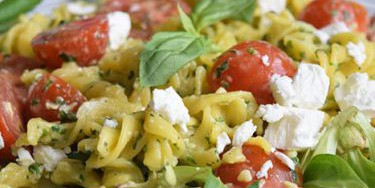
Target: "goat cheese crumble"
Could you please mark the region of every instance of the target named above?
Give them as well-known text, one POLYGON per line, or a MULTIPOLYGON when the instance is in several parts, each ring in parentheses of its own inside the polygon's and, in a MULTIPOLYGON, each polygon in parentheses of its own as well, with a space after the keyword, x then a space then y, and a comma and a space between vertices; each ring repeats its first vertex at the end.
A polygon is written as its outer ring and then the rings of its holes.
POLYGON ((291 160, 288 156, 281 152, 277 151, 274 153, 277 158, 284 164, 288 166, 291 170, 295 170, 295 166, 296 166, 293 160, 291 160))
POLYGON ((231 142, 231 141, 227 133, 225 132, 223 132, 217 136, 216 147, 217 150, 220 155, 224 150, 226 148, 224 147, 230 144, 231 142))
POLYGON ((253 122, 250 120, 241 124, 235 131, 233 137, 233 146, 238 147, 242 147, 243 143, 245 143, 253 134, 256 130, 256 126, 254 126, 253 122))
POLYGON ((131 21, 130 16, 126 13, 118 11, 107 14, 108 23, 109 27, 109 46, 111 50, 115 50, 119 48, 126 40, 130 32, 131 28, 131 21))
POLYGON ((268 172, 272 167, 273 169, 273 164, 271 160, 269 160, 265 162, 262 166, 260 170, 260 171, 257 172, 256 175, 258 179, 265 178, 269 177, 268 176, 268 172))
POLYGON ((55 149, 50 146, 42 145, 37 145, 39 146, 35 146, 34 149, 33 154, 35 161, 43 165, 46 170, 50 172, 54 170, 58 164, 62 159, 67 158, 67 157, 63 150, 55 149))
POLYGON ((345 83, 339 86, 335 89, 334 94, 335 99, 339 106, 342 111, 348 108, 353 106, 357 108, 362 112, 369 117, 375 117, 375 81, 369 79, 368 75, 365 73, 354 73, 348 77, 345 83))
POLYGON ((67 4, 67 8, 70 13, 77 15, 87 15, 93 13, 97 10, 97 6, 94 4, 87 4, 80 2, 71 2, 67 4))
POLYGON ((280 14, 282 11, 286 9, 287 2, 285 1, 287 0, 260 0, 256 2, 258 3, 258 5, 260 8, 262 14, 264 14, 270 12, 275 12, 276 14, 280 14))
POLYGON ((320 128, 322 127, 325 115, 322 111, 291 107, 284 107, 277 104, 272 105, 261 105, 258 110, 256 114, 257 117, 261 117, 270 124, 265 131, 264 138, 273 146, 280 149, 304 149, 312 147, 316 145, 320 128))
POLYGON ((329 78, 326 73, 324 69, 318 65, 307 63, 301 63, 298 68, 297 74, 294 76, 293 80, 286 76, 273 75, 271 79, 271 89, 274 97, 277 103, 289 107, 293 106, 303 108, 314 109, 318 109, 324 106, 326 98, 328 94, 329 86, 329 78))
POLYGON ((174 125, 176 124, 180 126, 181 131, 186 132, 184 133, 188 132, 187 125, 190 119, 189 115, 188 110, 184 104, 182 99, 172 87, 163 90, 159 89, 154 89, 153 92, 153 97, 150 103, 150 108, 151 106, 152 110, 160 114, 161 116, 174 125))
POLYGON ((348 54, 354 58, 356 64, 360 67, 362 66, 362 65, 365 61, 367 57, 365 50, 365 46, 363 42, 360 42, 356 44, 351 42, 350 42, 346 45, 348 52, 348 54))

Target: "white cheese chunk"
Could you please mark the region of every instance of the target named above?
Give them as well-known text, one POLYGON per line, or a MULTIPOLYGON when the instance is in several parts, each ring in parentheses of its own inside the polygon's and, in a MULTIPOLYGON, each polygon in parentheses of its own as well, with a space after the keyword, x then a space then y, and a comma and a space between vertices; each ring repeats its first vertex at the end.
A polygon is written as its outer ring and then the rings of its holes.
POLYGON ((257 1, 259 8, 260 6, 261 14, 264 14, 270 12, 274 12, 278 14, 279 14, 284 10, 286 9, 286 4, 287 4, 286 0, 259 0, 257 1))
POLYGON ((281 152, 276 151, 275 153, 274 153, 277 158, 283 163, 288 166, 291 170, 295 170, 295 166, 296 166, 293 160, 288 157, 288 156, 281 152))
POLYGON ((29 151, 21 147, 21 148, 18 149, 17 152, 18 159, 16 161, 21 165, 27 167, 33 163, 35 162, 32 156, 29 151))
POLYGON ((258 179, 265 178, 269 177, 268 176, 268 172, 272 167, 273 169, 273 164, 271 160, 269 160, 265 162, 262 166, 260 170, 260 171, 257 172, 256 175, 258 179))
POLYGON ((118 12, 114 12, 107 14, 108 21, 109 27, 109 45, 111 50, 115 50, 119 48, 126 40, 130 32, 131 28, 131 21, 130 17, 127 13, 116 11, 118 12))
POLYGON ((348 108, 353 106, 357 108, 366 115, 371 118, 375 117, 375 80, 369 80, 369 76, 365 73, 354 73, 348 77, 345 83, 339 86, 335 89, 334 94, 335 99, 339 106, 342 111, 348 108))
POLYGON ((265 66, 269 66, 270 64, 269 60, 269 56, 267 55, 265 55, 261 57, 262 62, 265 66))
POLYGON ((84 3, 77 1, 79 2, 70 2, 67 4, 67 8, 70 13, 77 15, 86 15, 94 13, 97 9, 97 6, 94 4, 90 4, 84 3))
POLYGON ((55 149, 50 146, 43 145, 39 145, 34 147, 34 151, 33 154, 35 161, 43 165, 46 170, 50 172, 54 170, 58 164, 62 159, 67 158, 63 150, 55 149))
POLYGON ((264 138, 273 146, 280 149, 304 149, 312 147, 316 145, 320 128, 322 127, 325 115, 322 111, 291 107, 284 107, 276 104, 274 105, 261 105, 258 110, 256 114, 257 117, 262 117, 265 121, 269 122, 269 126, 265 130, 264 138))
POLYGON ((270 83, 272 92, 275 99, 277 103, 286 106, 292 106, 311 109, 318 109, 324 106, 326 98, 328 94, 329 86, 329 78, 326 73, 324 69, 318 65, 314 64, 306 63, 301 63, 298 68, 297 74, 295 76, 292 81, 289 77, 285 76, 274 75, 271 79, 270 83))
POLYGON ((103 124, 104 126, 112 128, 116 128, 118 126, 118 122, 114 119, 108 118, 106 118, 103 124))
POLYGON ((335 22, 321 29, 316 31, 315 34, 320 40, 323 44, 327 43, 330 38, 335 35, 340 33, 349 32, 351 31, 348 27, 344 22, 335 22))
POLYGON ((4 148, 5 145, 4 142, 3 138, 0 131, 0 150, 4 148))
POLYGON ((160 114, 161 116, 174 125, 176 124, 180 126, 181 131, 186 132, 184 133, 188 132, 187 126, 186 126, 190 119, 189 115, 188 110, 184 104, 182 99, 172 87, 168 88, 164 90, 156 89, 153 90, 153 97, 150 103, 150 108, 151 106, 152 110, 160 114))
POLYGON ((233 146, 238 147, 242 147, 243 143, 245 143, 253 134, 256 130, 256 125, 255 127, 252 121, 252 119, 241 124, 235 131, 233 137, 233 146))
POLYGON ((217 136, 216 147, 218 153, 220 154, 224 151, 225 147, 226 146, 230 144, 231 142, 231 141, 227 133, 225 132, 223 132, 217 136))
POLYGON ((367 57, 366 52, 366 50, 363 42, 360 42, 356 44, 351 42, 350 42, 346 45, 348 52, 348 54, 354 58, 356 64, 360 67, 362 66, 362 65, 365 61, 367 57))

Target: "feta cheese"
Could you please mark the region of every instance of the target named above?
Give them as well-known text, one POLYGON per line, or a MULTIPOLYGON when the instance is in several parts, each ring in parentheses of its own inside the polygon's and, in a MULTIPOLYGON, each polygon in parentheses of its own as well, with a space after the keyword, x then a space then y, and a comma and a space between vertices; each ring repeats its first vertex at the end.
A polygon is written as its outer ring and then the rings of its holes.
POLYGON ((277 74, 274 74, 271 78, 271 80, 270 87, 274 97, 278 104, 285 106, 290 106, 294 105, 292 103, 294 96, 295 98, 296 93, 292 83, 293 83, 293 81, 290 77, 286 76, 281 76, 277 74))
POLYGON ((87 4, 80 2, 71 2, 67 4, 67 8, 70 13, 77 15, 86 15, 94 13, 97 9, 97 6, 94 4, 87 4))
POLYGON ((118 11, 107 14, 109 29, 109 43, 110 49, 115 50, 119 48, 121 44, 123 44, 126 40, 130 32, 131 28, 131 23, 130 16, 126 13, 118 11))
POLYGON ((256 130, 256 126, 254 126, 253 122, 250 120, 241 124, 235 131, 233 137, 233 146, 238 147, 242 147, 243 143, 245 143, 253 134, 256 130))
POLYGON ((349 32, 351 31, 348 27, 344 22, 335 22, 321 29, 316 31, 315 34, 320 40, 323 43, 327 43, 330 38, 335 35, 340 33, 349 32))
POLYGON ((274 12, 278 14, 279 14, 284 10, 286 9, 286 4, 287 4, 286 0, 261 0, 257 1, 261 11, 261 14, 264 14, 270 12, 274 12))
POLYGON ((237 177, 237 181, 242 182, 248 182, 252 181, 252 175, 250 171, 251 170, 242 170, 237 177))
POLYGON ((230 144, 231 142, 231 141, 227 133, 225 132, 223 132, 217 136, 216 147, 217 150, 220 155, 224 150, 226 148, 224 147, 230 144))
POLYGON ((366 50, 363 42, 358 42, 360 43, 355 44, 351 42, 350 42, 346 45, 348 52, 348 54, 354 58, 356 64, 360 67, 362 66, 362 65, 365 61, 367 57, 366 53, 365 49, 366 50))
POLYGON ((295 170, 295 166, 296 166, 293 160, 291 160, 288 156, 281 152, 276 151, 275 153, 274 153, 277 158, 283 163, 288 166, 291 170, 295 170))
POLYGON ((34 151, 33 154, 35 161, 43 165, 46 170, 50 172, 54 170, 58 164, 62 159, 67 158, 63 150, 55 149, 50 146, 43 145, 39 145, 34 147, 34 151))
POLYGON ((269 60, 269 56, 267 55, 265 55, 261 57, 262 62, 265 66, 269 66, 270 65, 269 60))
POLYGON ((31 17, 32 16, 36 14, 42 14, 42 15, 50 17, 53 16, 53 11, 62 5, 67 3, 70 0, 52 0, 54 1, 48 0, 42 0, 37 6, 27 13, 27 15, 31 17))
POLYGON ((153 90, 153 97, 150 103, 150 106, 152 110, 160 114, 161 116, 174 125, 176 124, 180 126, 181 131, 186 132, 188 132, 187 126, 186 126, 190 119, 189 115, 188 110, 184 104, 182 99, 171 86, 168 88, 164 90, 156 89, 153 90))
POLYGON ((5 145, 4 142, 3 138, 0 131, 0 150, 4 148, 5 145))
POLYGON ((21 147, 21 148, 18 149, 17 152, 18 159, 16 161, 21 165, 27 167, 33 163, 35 162, 29 151, 21 147))
POLYGON ((112 128, 116 128, 118 126, 118 122, 114 119, 108 118, 106 118, 103 124, 104 126, 112 128))
POLYGON ((265 130, 264 138, 273 146, 280 149, 304 149, 312 147, 316 145, 320 128, 322 127, 325 115, 322 111, 291 107, 284 107, 276 104, 274 105, 261 105, 258 110, 256 114, 257 117, 262 117, 265 121, 269 122, 269 126, 265 130))
POLYGON ((365 73, 354 73, 348 77, 345 83, 339 86, 335 89, 334 94, 335 99, 339 106, 342 111, 348 108, 353 106, 357 108, 366 115, 371 118, 375 117, 375 81, 369 79, 368 75, 365 73))
POLYGON ((288 107, 292 106, 311 109, 317 109, 322 108, 324 104, 328 93, 330 80, 326 73, 324 69, 318 65, 314 64, 306 63, 301 63, 298 68, 297 74, 295 76, 292 81, 289 77, 276 75, 272 76, 270 84, 273 95, 277 103, 288 107))
POLYGON ((258 179, 265 178, 269 177, 268 176, 268 172, 272 167, 273 169, 273 164, 271 160, 269 160, 265 162, 262 166, 260 170, 260 171, 257 172, 256 175, 258 179))

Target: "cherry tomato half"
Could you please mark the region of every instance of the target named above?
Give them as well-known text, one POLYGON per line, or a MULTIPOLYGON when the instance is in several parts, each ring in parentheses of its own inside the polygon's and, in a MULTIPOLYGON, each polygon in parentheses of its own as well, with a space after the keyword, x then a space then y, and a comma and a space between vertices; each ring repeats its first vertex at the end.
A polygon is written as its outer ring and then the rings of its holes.
POLYGON ((255 146, 246 144, 242 146, 243 154, 247 157, 247 162, 242 162, 231 164, 222 164, 216 171, 216 175, 221 179, 223 183, 231 183, 233 188, 246 188, 258 181, 256 174, 261 168, 266 161, 271 160, 273 167, 267 171, 267 178, 262 178, 265 180, 264 183, 263 188, 284 188, 284 182, 287 181, 300 185, 302 182, 302 175, 297 167, 295 172, 291 170, 283 163, 272 153, 269 155, 265 153, 263 149, 258 146, 255 146), (250 170, 253 179, 249 182, 241 182, 237 180, 238 175, 244 170, 250 170))
POLYGON ((109 29, 107 17, 104 15, 100 15, 89 19, 72 22, 50 30, 38 34, 32 41, 32 46, 36 56, 46 64, 47 68, 54 69, 61 67, 63 62, 73 60, 82 66, 86 66, 94 64, 103 56, 107 47, 109 39, 108 32, 109 29))
POLYGON ((366 32, 367 28, 367 25, 369 21, 368 14, 367 10, 361 5, 355 2, 348 1, 344 0, 315 0, 309 4, 300 15, 300 19, 306 22, 311 24, 319 29, 328 25, 334 22, 338 22, 340 21, 345 22, 348 26, 361 32, 366 32))
POLYGON ((11 153, 11 147, 15 142, 20 134, 24 131, 23 121, 24 121, 22 113, 26 106, 27 90, 25 86, 21 83, 20 77, 24 70, 29 69, 40 67, 40 63, 23 57, 14 55, 6 56, 1 55, 0 66, 0 125, 0 130, 2 138, 3 138, 5 147, 2 149, 0 149, 0 163, 8 161, 15 159, 14 158, 11 153))
POLYGON ((185 12, 190 12, 190 8, 188 4, 183 0, 108 0, 102 7, 100 11, 102 13, 106 13, 116 11, 123 11, 128 12, 132 20, 133 27, 129 37, 143 39, 145 40, 150 39, 156 28, 159 25, 166 22, 170 17, 178 15, 177 5, 179 4, 185 12))
POLYGON ((79 107, 86 99, 79 91, 61 79, 57 77, 50 74, 44 75, 35 83, 29 88, 28 100, 29 112, 29 117, 40 117, 48 121, 75 121, 75 113, 79 107))
POLYGON ((266 42, 260 41, 250 41, 241 43, 234 46, 220 56, 214 65, 208 77, 208 81, 211 91, 214 91, 220 87, 224 87, 229 91, 243 90, 252 92, 256 100, 260 104, 266 104, 273 103, 274 101, 269 83, 271 78, 274 74, 285 75, 291 77, 296 73, 296 69, 291 59, 282 51, 278 48, 266 42))

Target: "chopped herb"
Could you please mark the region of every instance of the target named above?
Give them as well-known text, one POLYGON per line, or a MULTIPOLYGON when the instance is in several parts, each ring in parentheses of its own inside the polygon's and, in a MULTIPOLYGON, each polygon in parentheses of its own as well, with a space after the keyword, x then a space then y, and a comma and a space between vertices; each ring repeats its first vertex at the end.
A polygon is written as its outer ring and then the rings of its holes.
POLYGON ((338 11, 336 10, 332 10, 331 13, 332 16, 335 17, 338 15, 338 11))
POLYGON ((31 105, 33 106, 38 105, 40 103, 39 99, 35 98, 33 100, 32 98, 31 105))
POLYGON ((130 71, 128 76, 127 79, 129 80, 133 79, 135 75, 134 71, 130 71))
POLYGON ((220 78, 223 71, 225 71, 229 68, 228 63, 228 61, 226 60, 220 65, 218 65, 220 66, 216 68, 215 74, 216 78, 220 78))
POLYGON ((257 181, 255 182, 248 187, 249 188, 260 188, 261 182, 259 181, 257 181))
POLYGON ((57 125, 55 125, 51 127, 51 130, 54 132, 60 132, 60 127, 57 125))
POLYGON ((37 163, 35 163, 31 164, 28 168, 29 172, 32 174, 36 175, 40 175, 41 173, 41 165, 37 163))
POLYGON ((78 151, 74 151, 66 155, 69 157, 67 158, 79 160, 83 162, 86 162, 89 158, 91 154, 91 151, 84 151, 86 152, 78 151))
POLYGON ((216 120, 214 121, 219 122, 224 122, 226 120, 222 117, 218 117, 214 119, 216 120))
POLYGON ((292 178, 293 178, 293 182, 297 182, 298 180, 298 175, 296 171, 295 170, 291 170, 292 178))
POLYGON ((186 159, 189 163, 194 164, 196 165, 197 163, 193 157, 192 156, 188 156, 186 159))
POLYGON ((209 137, 207 136, 205 137, 204 137, 206 141, 207 141, 210 146, 211 144, 211 142, 209 137))
POLYGON ((80 182, 84 182, 84 177, 81 173, 79 177, 80 182))
POLYGON ((67 111, 67 112, 62 110, 62 111, 59 112, 59 117, 62 123, 63 122, 70 122, 77 121, 77 117, 76 117, 75 113, 71 112, 72 111, 67 111))
POLYGON ((76 58, 70 55, 63 53, 62 52, 59 56, 63 61, 64 62, 75 62, 76 60, 76 58))
POLYGON ((300 56, 302 59, 306 57, 306 53, 304 52, 300 52, 300 56))
POLYGON ((52 84, 53 83, 51 79, 47 79, 46 83, 43 88, 44 91, 47 91, 52 84))
POLYGON ((252 55, 253 55, 257 54, 257 52, 254 48, 250 47, 246 50, 252 55))
POLYGON ((44 130, 43 128, 41 137, 44 137, 48 135, 49 133, 49 131, 45 129, 44 130))
POLYGON ((229 86, 229 83, 225 81, 221 81, 221 86, 225 88, 226 90, 229 86))
POLYGON ((289 40, 286 45, 287 48, 293 48, 293 45, 291 40, 289 40))
POLYGON ((344 10, 343 13, 343 17, 344 21, 348 21, 352 18, 350 12, 346 10, 344 10))
POLYGON ((63 98, 59 96, 57 98, 56 96, 55 103, 55 104, 60 105, 66 104, 65 103, 65 102, 64 98, 63 98))

